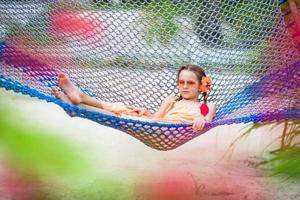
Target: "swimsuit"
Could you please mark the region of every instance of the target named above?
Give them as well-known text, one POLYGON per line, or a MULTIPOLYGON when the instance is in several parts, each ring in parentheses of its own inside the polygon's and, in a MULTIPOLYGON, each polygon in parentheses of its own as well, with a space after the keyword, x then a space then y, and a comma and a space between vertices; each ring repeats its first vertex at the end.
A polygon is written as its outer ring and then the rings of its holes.
POLYGON ((174 101, 172 102, 167 110, 166 114, 162 117, 149 117, 144 115, 140 116, 139 117, 137 113, 131 111, 131 109, 127 106, 122 103, 105 103, 103 104, 103 108, 111 112, 115 115, 124 118, 143 120, 156 122, 174 123, 189 124, 193 124, 194 119, 201 116, 203 117, 200 112, 200 107, 201 103, 197 102, 193 102, 186 100, 181 100, 179 101, 174 101))

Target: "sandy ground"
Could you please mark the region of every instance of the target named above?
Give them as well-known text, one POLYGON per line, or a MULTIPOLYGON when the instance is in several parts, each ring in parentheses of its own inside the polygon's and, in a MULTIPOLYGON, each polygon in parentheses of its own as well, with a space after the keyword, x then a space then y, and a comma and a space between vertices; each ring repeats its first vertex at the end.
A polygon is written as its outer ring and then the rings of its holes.
POLYGON ((129 182, 136 188, 136 199, 159 199, 154 192, 157 186, 164 187, 170 182, 176 183, 171 186, 181 191, 186 198, 190 195, 192 199, 221 200, 253 199, 262 200, 266 199, 285 200, 300 199, 300 182, 267 176, 264 169, 254 167, 255 162, 259 161, 264 152, 265 148, 280 132, 266 127, 255 132, 248 138, 239 142, 232 154, 226 153, 231 142, 242 133, 241 129, 249 124, 227 125, 218 127, 173 150, 165 152, 154 150, 132 137, 122 132, 102 126, 90 121, 79 118, 71 118, 57 105, 0 89, 0 94, 4 99, 5 103, 12 106, 22 119, 27 123, 31 123, 36 127, 45 128, 85 149, 90 158, 102 164, 100 170, 105 170, 106 174, 119 177, 124 183, 129 182))

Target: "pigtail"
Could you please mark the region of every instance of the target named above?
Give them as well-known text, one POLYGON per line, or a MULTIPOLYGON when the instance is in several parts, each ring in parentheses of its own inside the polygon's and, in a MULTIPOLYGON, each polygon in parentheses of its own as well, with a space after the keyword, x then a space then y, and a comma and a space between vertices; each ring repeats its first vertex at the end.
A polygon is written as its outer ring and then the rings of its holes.
POLYGON ((175 101, 179 101, 183 99, 182 95, 179 95, 176 99, 175 101))
POLYGON ((203 100, 205 104, 207 103, 208 93, 207 92, 203 92, 202 94, 203 96, 203 100))
POLYGON ((204 103, 207 103, 208 94, 209 93, 205 92, 200 93, 203 95, 199 97, 198 101, 201 102, 203 100, 204 103))

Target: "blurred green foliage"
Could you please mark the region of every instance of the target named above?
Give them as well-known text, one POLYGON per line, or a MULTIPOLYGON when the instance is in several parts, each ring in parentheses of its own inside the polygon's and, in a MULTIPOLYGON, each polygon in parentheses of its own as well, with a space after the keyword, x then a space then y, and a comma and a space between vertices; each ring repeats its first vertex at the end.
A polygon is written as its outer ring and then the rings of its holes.
MULTIPOLYGON (((38 128, 29 121, 21 121, 22 118, 18 116, 17 109, 7 106, 3 96, 0 96, 0 161, 1 165, 6 163, 16 172, 20 173, 20 177, 30 175, 30 180, 38 180, 40 184, 41 190, 35 190, 34 195, 39 199, 53 199, 71 200, 78 199, 113 199, 120 200, 133 199, 131 183, 121 181, 117 174, 112 174, 106 173, 101 161, 95 160, 91 161, 83 151, 74 145, 48 130, 38 128), (44 194, 35 194, 40 192, 44 194)), ((28 189, 34 189, 35 185, 28 185, 28 189)), ((8 174, 7 177, 14 176, 14 174, 8 174)), ((26 188, 20 188, 20 190, 25 190, 26 188)), ((22 185, 17 186, 22 187, 22 185)))
POLYGON ((151 43, 152 42, 156 40, 160 41, 162 44, 166 44, 171 41, 170 40, 177 32, 179 30, 179 26, 178 23, 175 18, 183 13, 184 9, 184 8, 183 4, 177 4, 173 2, 175 1, 165 0, 159 1, 155 0, 157 1, 153 1, 147 6, 146 10, 151 14, 146 15, 147 20, 146 28, 145 33, 146 31, 146 40, 151 43))
POLYGON ((110 10, 136 10, 147 11, 143 16, 140 23, 145 25, 145 39, 150 43, 157 41, 161 42, 163 44, 167 44, 175 33, 179 30, 179 26, 175 19, 179 15, 183 13, 185 8, 184 4, 183 4, 178 1, 164 0, 158 1, 160 0, 155 0, 151 1, 129 1, 117 3, 110 1, 95 1, 93 6, 97 9, 110 10), (147 24, 144 23, 146 20, 147 24))
POLYGON ((0 98, 0 149, 2 154, 18 166, 22 171, 32 171, 37 174, 53 176, 58 176, 76 174, 86 169, 87 165, 86 161, 83 155, 71 145, 65 141, 44 130, 41 130, 35 127, 24 124, 27 122, 22 122, 17 113, 12 113, 14 112, 6 107, 0 98))
POLYGON ((258 166, 262 165, 270 167, 272 171, 271 175, 282 175, 291 178, 300 179, 300 119, 293 120, 286 120, 275 122, 254 123, 247 126, 245 131, 238 137, 233 141, 228 151, 233 151, 238 142, 248 137, 255 131, 262 128, 267 126, 271 126, 271 129, 274 130, 282 131, 280 135, 270 144, 266 146, 266 149, 271 145, 275 143, 279 144, 277 149, 269 150, 267 158, 264 158, 262 162, 257 163, 257 167, 258 166))
POLYGON ((267 3, 259 3, 256 1, 236 1, 226 0, 224 1, 220 1, 220 13, 222 20, 230 24, 234 28, 237 33, 236 40, 238 40, 234 42, 243 46, 246 45, 252 46, 256 44, 265 40, 265 37, 271 34, 276 22, 276 16, 270 16, 270 13, 275 13, 278 9, 276 0, 273 4, 269 2, 267 3))
POLYGON ((272 166, 273 174, 276 175, 283 175, 289 178, 292 178, 300 180, 300 148, 299 144, 294 146, 289 147, 273 152, 272 151, 273 156, 271 159, 266 162, 272 166))

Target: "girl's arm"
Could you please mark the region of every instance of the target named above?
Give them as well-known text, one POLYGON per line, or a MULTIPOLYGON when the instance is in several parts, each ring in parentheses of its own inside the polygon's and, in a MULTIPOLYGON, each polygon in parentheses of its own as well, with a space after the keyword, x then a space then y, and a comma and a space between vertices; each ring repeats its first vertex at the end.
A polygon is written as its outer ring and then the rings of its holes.
POLYGON ((212 122, 215 115, 216 109, 216 107, 214 103, 208 103, 209 112, 203 119, 203 116, 202 116, 195 118, 192 126, 194 130, 194 131, 198 131, 203 129, 205 125, 205 123, 210 122, 212 122))
POLYGON ((161 104, 160 108, 159 109, 156 113, 151 116, 154 117, 159 117, 159 118, 164 116, 166 113, 169 107, 174 100, 176 100, 176 97, 172 96, 169 96, 165 98, 161 104))
POLYGON ((162 117, 166 114, 167 110, 171 104, 176 98, 177 97, 169 96, 165 98, 161 104, 160 108, 159 109, 156 113, 153 114, 149 112, 146 108, 141 108, 128 106, 131 110, 131 112, 135 112, 138 113, 139 116, 146 116, 150 118, 157 117, 162 117))
POLYGON ((208 103, 209 111, 209 113, 203 118, 207 121, 205 122, 212 122, 215 115, 216 109, 216 107, 214 103, 208 103))

